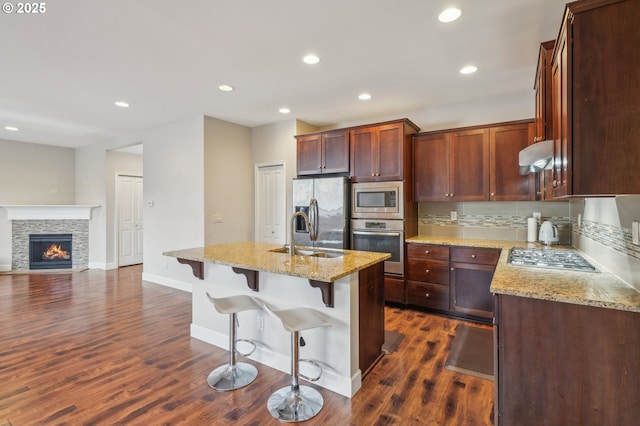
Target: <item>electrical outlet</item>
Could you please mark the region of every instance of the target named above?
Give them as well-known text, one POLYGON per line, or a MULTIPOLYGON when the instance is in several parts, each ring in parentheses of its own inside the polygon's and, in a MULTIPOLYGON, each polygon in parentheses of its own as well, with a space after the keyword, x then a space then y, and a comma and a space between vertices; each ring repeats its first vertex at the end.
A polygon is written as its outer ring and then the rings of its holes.
POLYGON ((451 211, 450 216, 451 220, 457 220, 458 218, 458 216, 457 211, 451 211))
POLYGON ((582 214, 578 214, 577 221, 578 228, 579 227, 581 227, 582 218, 582 214))
POLYGON ((541 213, 539 212, 533 212, 533 218, 535 218, 538 222, 539 224, 541 221, 541 213))
POLYGON ((632 241, 634 245, 640 245, 640 226, 638 221, 633 221, 632 224, 632 241))
POLYGON ((221 213, 214 213, 212 219, 213 223, 222 223, 223 221, 223 214, 221 213))

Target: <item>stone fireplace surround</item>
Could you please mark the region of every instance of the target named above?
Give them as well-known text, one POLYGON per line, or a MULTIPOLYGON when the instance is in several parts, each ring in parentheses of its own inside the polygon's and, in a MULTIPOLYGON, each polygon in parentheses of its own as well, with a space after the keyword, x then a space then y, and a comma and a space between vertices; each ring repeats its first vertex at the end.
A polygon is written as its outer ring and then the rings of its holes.
POLYGON ((72 264, 72 269, 87 269, 89 259, 89 221, 91 217, 91 209, 98 206, 62 205, 40 205, 36 206, 3 206, 8 212, 8 219, 12 221, 12 271, 29 271, 29 234, 72 234, 72 249, 73 253, 72 264))

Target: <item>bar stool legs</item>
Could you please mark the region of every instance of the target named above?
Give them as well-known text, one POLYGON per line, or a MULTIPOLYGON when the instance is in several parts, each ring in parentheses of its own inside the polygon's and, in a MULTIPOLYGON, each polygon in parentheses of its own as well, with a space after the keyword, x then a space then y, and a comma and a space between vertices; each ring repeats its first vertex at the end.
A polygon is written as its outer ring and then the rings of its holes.
MULTIPOLYGON (((299 359, 299 330, 331 325, 313 310, 302 308, 288 310, 278 311, 272 311, 282 322, 285 328, 291 332, 291 385, 280 389, 270 396, 267 403, 267 408, 272 416, 284 422, 299 422, 307 420, 315 416, 323 407, 323 399, 321 394, 310 386, 300 386, 299 381, 299 362, 309 362, 321 370, 318 364, 310 360, 299 359)), ((301 376, 312 381, 319 380, 319 376, 314 378, 301 376)))
POLYGON ((240 295, 221 299, 214 299, 207 293, 209 299, 220 313, 228 313, 230 317, 229 332, 229 362, 213 370, 207 377, 207 383, 211 388, 223 391, 239 389, 251 383, 257 376, 257 368, 250 364, 236 361, 236 354, 239 353, 236 348, 236 341, 244 341, 250 343, 254 348, 248 353, 240 355, 249 356, 255 349, 255 344, 250 341, 242 339, 236 339, 237 329, 237 312, 252 309, 262 309, 260 305, 249 296, 240 295))

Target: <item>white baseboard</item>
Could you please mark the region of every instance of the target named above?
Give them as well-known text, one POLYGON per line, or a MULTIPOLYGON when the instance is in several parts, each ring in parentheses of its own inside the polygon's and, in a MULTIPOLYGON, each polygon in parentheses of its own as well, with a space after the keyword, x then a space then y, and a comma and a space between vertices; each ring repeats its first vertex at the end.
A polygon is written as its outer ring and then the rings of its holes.
MULTIPOLYGON (((349 378, 337 374, 324 364, 321 378, 317 381, 313 383, 344 396, 350 398, 361 388, 362 380, 361 371, 357 370, 353 377, 349 378)), ((273 351, 257 342, 255 342, 257 346, 255 352, 248 358, 255 361, 288 374, 291 372, 291 362, 289 357, 273 351)), ((195 338, 211 344, 225 350, 228 350, 229 339, 226 334, 219 333, 201 326, 191 323, 191 336, 195 338)))
POLYGON ((1 272, 10 271, 12 270, 12 268, 11 264, 7 264, 7 265, 0 264, 0 270, 1 272))
POLYGON ((177 280, 153 274, 145 272, 142 272, 142 280, 184 291, 192 293, 192 284, 177 280))
POLYGON ((96 262, 89 262, 88 264, 88 268, 91 269, 95 269, 108 270, 117 269, 118 265, 114 263, 96 262))

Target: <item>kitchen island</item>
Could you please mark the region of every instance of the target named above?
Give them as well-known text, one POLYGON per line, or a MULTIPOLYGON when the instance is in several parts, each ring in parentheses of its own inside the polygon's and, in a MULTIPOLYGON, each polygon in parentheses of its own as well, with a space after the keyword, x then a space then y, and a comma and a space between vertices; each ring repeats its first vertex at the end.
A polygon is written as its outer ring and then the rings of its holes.
MULTIPOLYGON (((350 398, 360 389, 362 377, 382 355, 381 348, 384 338, 383 262, 389 258, 390 254, 344 250, 314 250, 291 256, 280 245, 252 242, 240 242, 165 252, 164 255, 177 258, 179 262, 191 266, 194 275, 202 281, 193 285, 191 336, 215 345, 226 350, 228 346, 228 316, 217 313, 206 297, 206 291, 214 297, 224 297, 240 294, 247 294, 260 299, 274 309, 285 309, 304 306, 319 311, 330 320, 332 327, 307 330, 302 333, 307 345, 301 349, 301 357, 317 360, 325 370, 316 384, 350 398)), ((275 317, 264 311, 246 311, 239 314, 238 338, 252 339, 258 347, 250 359, 288 373, 290 372, 290 335, 275 317)))

